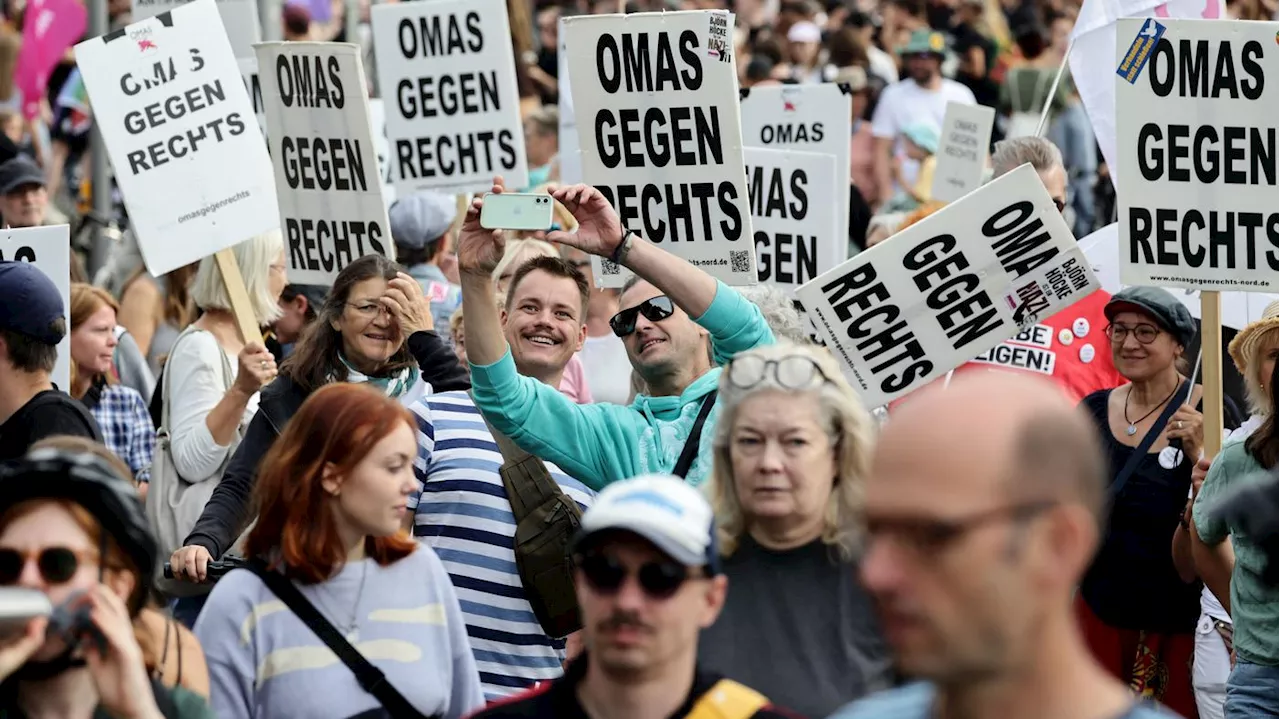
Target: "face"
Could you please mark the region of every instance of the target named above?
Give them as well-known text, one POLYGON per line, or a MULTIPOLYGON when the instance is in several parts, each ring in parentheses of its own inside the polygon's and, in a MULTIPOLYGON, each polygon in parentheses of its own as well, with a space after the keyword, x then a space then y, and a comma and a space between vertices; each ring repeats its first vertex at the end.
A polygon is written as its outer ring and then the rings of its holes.
POLYGON ((1170 333, 1162 330, 1154 318, 1143 312, 1125 311, 1116 314, 1110 324, 1114 327, 1123 327, 1129 330, 1122 339, 1111 339, 1111 348, 1113 363, 1121 375, 1134 382, 1143 381, 1167 371, 1182 354, 1183 349, 1170 333), (1139 334, 1148 333, 1155 329, 1155 336, 1151 344, 1144 344, 1138 339, 1139 334))
MULTIPOLYGON (((674 312, 670 317, 656 322, 651 321, 642 314, 637 314, 635 330, 622 339, 633 367, 645 378, 668 373, 679 367, 696 364, 699 356, 706 357, 707 332, 689 318, 687 314, 677 306, 673 306, 674 312)), ((641 281, 626 291, 619 299, 619 312, 638 306, 644 301, 662 295, 661 291, 649 283, 641 281)))
POLYGON ((670 558, 642 539, 631 534, 619 534, 594 551, 611 565, 625 568, 626 576, 621 585, 613 591, 598 589, 587 580, 581 565, 577 570, 577 594, 583 618, 584 642, 589 652, 606 672, 614 676, 633 675, 696 653, 698 632, 714 623, 723 604, 726 582, 723 576, 712 579, 689 578, 668 598, 656 598, 641 588, 637 575, 646 564, 671 562, 670 558))
POLYGON ((402 342, 400 330, 379 300, 387 290, 387 281, 379 276, 354 284, 349 292, 341 318, 331 324, 342 335, 343 351, 348 361, 358 366, 376 366, 385 362, 397 352, 402 342))
POLYGON ((287 274, 288 267, 284 251, 282 250, 273 262, 269 267, 268 287, 271 295, 274 300, 278 301, 288 283, 287 274))
POLYGON ((735 489, 744 514, 749 519, 792 519, 800 521, 820 521, 833 489, 836 473, 835 449, 828 434, 820 424, 818 414, 822 411, 819 398, 811 392, 797 394, 773 390, 754 393, 738 405, 731 435, 730 453, 735 489))
POLYGON ((551 49, 558 49, 558 19, 559 11, 555 8, 550 8, 545 10, 537 15, 537 26, 539 41, 541 47, 551 49))
POLYGON ((465 342, 465 330, 463 322, 459 322, 455 330, 451 331, 451 338, 454 351, 460 363, 465 367, 467 366, 467 358, 465 342))
POLYGON ((40 225, 44 221, 48 200, 47 192, 43 185, 29 184, 20 187, 6 195, 0 196, 0 213, 5 221, 13 228, 35 227, 40 225))
POLYGON ((1259 351, 1261 359, 1259 363, 1259 380, 1262 385, 1265 396, 1274 398, 1275 389, 1272 385, 1272 377, 1277 362, 1278 350, 1278 340, 1280 340, 1280 334, 1273 330, 1266 333, 1259 351))
POLYGON ((932 81, 940 72, 940 62, 937 57, 930 54, 914 54, 906 57, 905 65, 908 75, 919 84, 926 84, 932 81))
POLYGON ((352 534, 377 537, 392 536, 400 530, 407 512, 407 499, 418 486, 413 470, 412 463, 417 451, 415 431, 405 423, 398 423, 393 431, 381 439, 347 477, 328 476, 325 480, 325 489, 334 496, 335 511, 341 525, 349 528, 352 534))
POLYGON ((307 322, 306 318, 309 301, 304 295, 298 294, 292 300, 278 299, 278 306, 283 313, 274 324, 275 335, 282 344, 291 344, 297 341, 307 322))
POLYGON ((575 353, 581 349, 586 335, 585 314, 577 284, 572 279, 553 276, 541 270, 535 270, 525 275, 509 295, 507 308, 503 313, 504 333, 511 348, 514 361, 522 373, 533 376, 561 371, 575 353))
POLYGON ((85 321, 73 329, 71 336, 71 348, 72 358, 81 372, 87 375, 103 374, 111 371, 114 351, 118 343, 115 336, 116 316, 115 312, 111 307, 103 305, 85 321))
POLYGON ((1038 173, 1043 185, 1061 212, 1066 207, 1066 199, 1067 177, 1064 169, 1060 166, 1056 166, 1047 170, 1038 173))
POLYGON ((557 152, 558 146, 558 137, 556 133, 543 133, 535 122, 525 122, 524 129, 527 157, 530 167, 542 167, 549 163, 557 152))
POLYGON ((821 44, 814 42, 792 42, 790 46, 790 53, 793 64, 807 66, 813 63, 816 59, 821 48, 821 44))
POLYGON ((860 119, 865 119, 865 115, 868 107, 868 95, 866 90, 854 92, 851 96, 851 118, 855 120, 860 119))

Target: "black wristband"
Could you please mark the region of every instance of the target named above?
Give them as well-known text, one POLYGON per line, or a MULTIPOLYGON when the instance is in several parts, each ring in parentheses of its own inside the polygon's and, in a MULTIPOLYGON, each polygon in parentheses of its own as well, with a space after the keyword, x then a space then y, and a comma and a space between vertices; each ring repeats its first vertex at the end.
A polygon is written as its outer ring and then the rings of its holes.
POLYGON ((629 250, 633 235, 636 235, 635 231, 623 227, 622 238, 611 254, 608 259, 615 264, 622 264, 626 254, 629 250))

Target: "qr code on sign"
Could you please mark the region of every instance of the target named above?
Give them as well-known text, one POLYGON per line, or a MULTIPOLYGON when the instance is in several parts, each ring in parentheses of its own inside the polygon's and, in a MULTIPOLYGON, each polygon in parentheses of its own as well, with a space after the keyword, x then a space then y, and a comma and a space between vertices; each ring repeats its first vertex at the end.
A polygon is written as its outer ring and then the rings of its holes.
POLYGON ((750 250, 730 250, 730 254, 731 272, 737 274, 752 272, 750 250))
POLYGON ((617 275, 621 274, 621 269, 619 264, 609 260, 605 259, 601 261, 602 273, 604 275, 617 275))

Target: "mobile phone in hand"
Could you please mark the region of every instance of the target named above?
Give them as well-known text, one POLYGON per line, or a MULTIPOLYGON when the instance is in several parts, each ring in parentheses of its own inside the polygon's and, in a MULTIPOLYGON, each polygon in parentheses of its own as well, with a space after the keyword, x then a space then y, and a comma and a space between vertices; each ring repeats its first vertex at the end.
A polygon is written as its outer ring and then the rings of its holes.
POLYGON ((552 197, 546 194, 524 193, 488 193, 484 195, 480 219, 480 226, 487 229, 521 230, 526 231, 542 231, 552 229, 554 201, 552 197))
POLYGON ((53 611, 52 603, 43 592, 33 589, 7 587, 0 590, 0 641, 6 641, 22 636, 31 621, 39 617, 48 617, 53 611))

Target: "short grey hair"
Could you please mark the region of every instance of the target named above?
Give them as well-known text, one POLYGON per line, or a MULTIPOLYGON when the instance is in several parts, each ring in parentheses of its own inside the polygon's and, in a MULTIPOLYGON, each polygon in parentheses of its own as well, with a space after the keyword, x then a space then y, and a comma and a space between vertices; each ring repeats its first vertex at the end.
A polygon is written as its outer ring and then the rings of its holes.
POLYGON ((1035 136, 1024 136, 1003 140, 995 144, 991 159, 993 170, 993 179, 1009 172, 1026 163, 1030 163, 1039 174, 1057 168, 1064 168, 1063 158, 1060 150, 1049 140, 1035 136))
MULTIPOLYGON (((231 248, 242 275, 256 323, 260 326, 269 325, 282 315, 277 298, 270 290, 270 277, 271 267, 284 251, 282 232, 278 229, 248 239, 231 248)), ((211 255, 201 259, 191 290, 191 296, 196 306, 203 310, 232 310, 231 301, 226 289, 221 272, 216 263, 215 256, 211 255)))
POLYGON ((795 307, 794 301, 786 291, 773 284, 759 284, 737 288, 742 295, 758 307, 768 325, 777 339, 804 345, 811 343, 804 321, 795 307))

